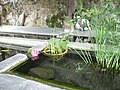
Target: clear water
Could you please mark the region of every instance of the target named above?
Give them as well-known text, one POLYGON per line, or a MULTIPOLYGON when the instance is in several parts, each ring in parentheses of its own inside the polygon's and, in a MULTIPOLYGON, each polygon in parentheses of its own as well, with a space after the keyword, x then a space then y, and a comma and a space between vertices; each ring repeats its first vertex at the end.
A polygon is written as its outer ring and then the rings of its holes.
MULTIPOLYGON (((74 86, 78 88, 82 88, 80 87, 87 88, 89 90, 120 90, 120 74, 117 74, 111 71, 112 72, 106 72, 108 71, 101 70, 91 64, 87 64, 87 66, 80 58, 80 57, 75 54, 69 54, 61 60, 55 63, 53 63, 51 59, 43 55, 40 55, 39 60, 34 61, 30 60, 26 63, 25 64, 18 67, 13 70, 15 71, 26 74, 30 76, 37 77, 37 78, 42 77, 40 78, 47 79, 45 78, 40 76, 31 70, 37 68, 39 71, 39 67, 41 71, 41 69, 41 68, 46 70, 48 69, 53 71, 54 73, 54 78, 50 79, 51 80, 59 83, 63 83, 68 84, 72 86, 74 86)), ((39 72, 41 73, 43 72, 39 72)))

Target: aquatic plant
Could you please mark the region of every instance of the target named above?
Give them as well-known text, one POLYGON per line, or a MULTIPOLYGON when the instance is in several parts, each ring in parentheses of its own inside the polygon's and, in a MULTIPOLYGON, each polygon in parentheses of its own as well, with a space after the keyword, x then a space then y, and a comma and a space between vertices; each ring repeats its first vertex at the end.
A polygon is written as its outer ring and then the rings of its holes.
POLYGON ((43 53, 51 58, 52 58, 52 60, 56 61, 61 60, 63 56, 67 53, 68 49, 67 45, 69 41, 68 41, 66 36, 59 39, 58 39, 53 36, 53 38, 51 38, 48 42, 48 46, 44 49, 43 53))
MULTIPOLYGON (((99 20, 101 19, 96 18, 96 20, 95 24, 93 28, 96 32, 95 41, 95 45, 94 50, 96 59, 97 67, 98 65, 101 69, 112 70, 120 70, 120 35, 119 37, 120 33, 120 32, 117 32, 120 30, 118 30, 116 21, 112 18, 106 18, 99 20)), ((74 49, 85 63, 88 64, 93 62, 93 59, 89 51, 85 50, 80 50, 79 52, 75 49, 74 49)))
POLYGON ((63 38, 59 39, 53 38, 51 39, 50 39, 49 43, 47 48, 48 48, 47 52, 54 54, 59 54, 63 52, 64 52, 64 50, 68 48, 66 46, 68 42, 63 38))
POLYGON ((95 27, 97 28, 96 31, 96 42, 97 46, 96 44, 97 51, 95 52, 96 54, 96 59, 98 66, 100 66, 102 68, 109 69, 113 69, 117 70, 120 69, 120 60, 119 62, 120 58, 120 41, 119 32, 117 30, 116 26, 116 22, 111 18, 107 18, 102 20, 101 21, 97 20, 99 25, 95 27))

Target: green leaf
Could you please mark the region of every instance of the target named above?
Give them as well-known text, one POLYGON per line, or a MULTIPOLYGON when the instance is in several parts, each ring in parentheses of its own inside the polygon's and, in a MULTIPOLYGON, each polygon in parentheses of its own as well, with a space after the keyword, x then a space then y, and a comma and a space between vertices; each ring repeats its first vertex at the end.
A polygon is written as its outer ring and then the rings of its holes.
POLYGON ((1 52, 9 52, 9 50, 1 50, 1 52))

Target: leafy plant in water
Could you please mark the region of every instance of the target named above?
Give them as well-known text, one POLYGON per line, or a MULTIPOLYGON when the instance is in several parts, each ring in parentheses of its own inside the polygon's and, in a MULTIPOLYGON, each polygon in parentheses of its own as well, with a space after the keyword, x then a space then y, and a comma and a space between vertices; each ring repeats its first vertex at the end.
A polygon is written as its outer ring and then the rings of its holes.
POLYGON ((59 39, 57 39, 53 37, 53 38, 49 40, 48 44, 48 48, 47 46, 48 49, 47 52, 53 54, 58 54, 62 53, 67 49, 67 45, 69 41, 65 38, 68 38, 66 37, 59 39))
POLYGON ((58 39, 53 36, 54 37, 50 39, 48 43, 48 45, 44 50, 45 55, 50 56, 48 57, 52 58, 53 61, 57 61, 62 59, 63 56, 67 53, 68 49, 67 45, 69 41, 68 36, 70 35, 67 35, 63 37, 59 39, 58 39))
MULTIPOLYGON (((114 19, 112 18, 106 18, 101 21, 97 18, 96 21, 97 21, 96 25, 93 26, 96 27, 92 29, 96 30, 96 36, 95 41, 96 45, 95 49, 96 47, 95 51, 96 49, 95 53, 96 59, 98 66, 99 66, 103 69, 104 67, 104 69, 113 70, 120 70, 120 39, 119 35, 118 28, 116 28, 116 23, 114 19)), ((92 57, 89 51, 84 50, 80 50, 80 54, 76 49, 74 49, 86 64, 88 64, 92 62, 92 60, 93 62, 92 57)))
POLYGON ((120 32, 117 32, 116 24, 114 20, 110 18, 106 18, 108 19, 105 19, 100 22, 99 21, 99 26, 97 26, 96 42, 97 46, 95 47, 97 47, 96 56, 97 64, 102 68, 110 69, 114 69, 116 70, 120 69, 120 60, 119 62, 120 58, 119 59, 120 55, 120 39, 118 33, 120 32))
MULTIPOLYGON (((120 39, 118 33, 119 30, 120 32, 119 24, 120 26, 120 22, 115 23, 117 22, 115 21, 119 21, 118 16, 119 18, 119 10, 114 4, 114 0, 102 0, 98 1, 98 3, 91 8, 89 9, 84 8, 83 1, 83 0, 80 1, 82 2, 76 2, 75 11, 75 15, 74 22, 77 22, 78 18, 75 17, 79 16, 80 18, 78 19, 86 18, 90 20, 93 25, 93 30, 96 30, 97 35, 96 37, 97 51, 95 52, 98 65, 103 68, 114 69, 118 70, 119 68, 120 70, 120 63, 119 59, 120 53, 119 47, 120 49, 120 39), (97 17, 97 19, 93 18, 96 17, 97 17), (105 18, 107 19, 102 19, 105 18), (103 21, 98 21, 101 20, 103 21), (97 28, 94 28, 95 27, 97 28)), ((85 51, 81 50, 82 54, 75 50, 84 61, 86 63, 91 63, 92 61, 91 57, 90 52, 85 51)))

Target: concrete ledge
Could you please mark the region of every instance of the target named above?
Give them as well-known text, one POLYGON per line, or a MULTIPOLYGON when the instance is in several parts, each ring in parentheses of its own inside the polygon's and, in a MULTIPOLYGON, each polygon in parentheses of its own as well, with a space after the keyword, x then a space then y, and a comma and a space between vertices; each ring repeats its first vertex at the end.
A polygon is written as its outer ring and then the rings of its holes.
POLYGON ((91 43, 85 43, 75 42, 72 42, 68 43, 67 47, 78 50, 84 50, 91 51, 95 51, 96 49, 96 45, 91 43))
POLYGON ((68 43, 67 47, 71 48, 72 49, 79 50, 92 51, 104 51, 104 47, 105 49, 106 53, 107 52, 120 53, 120 51, 119 47, 116 47, 109 45, 104 46, 91 43, 85 43, 75 42, 71 42, 69 43, 68 43), (109 51, 109 49, 110 49, 110 50, 109 51))
POLYGON ((3 36, 1 37, 0 38, 0 43, 12 45, 15 45, 27 47, 32 47, 38 45, 40 45, 43 44, 41 45, 46 44, 48 43, 48 40, 32 39, 22 38, 11 37, 7 37, 3 36))
POLYGON ((45 48, 48 44, 48 40, 33 39, 22 38, 10 37, 6 37, 2 36, 1 38, 0 36, 0 47, 6 48, 13 49, 21 51, 26 51, 30 48, 33 47, 37 47, 38 49, 38 46, 40 50, 38 51, 40 51, 45 48))
POLYGON ((41 83, 31 80, 26 79, 18 76, 7 74, 0 74, 0 90, 66 90, 64 89, 63 89, 56 87, 51 86, 41 83))
POLYGON ((54 36, 52 35, 57 36, 64 31, 62 28, 58 28, 54 29, 55 28, 51 28, 45 27, 47 28, 43 27, 45 28, 40 27, 36 27, 22 26, 1 26, 0 29, 0 34, 3 33, 7 33, 11 34, 9 33, 16 34, 23 34, 23 35, 27 34, 30 35, 28 34, 35 35, 49 36, 54 36))
POLYGON ((0 73, 1 73, 5 71, 13 68, 17 65, 27 60, 27 56, 24 54, 19 54, 21 53, 17 54, 1 62, 0 63, 0 73))

